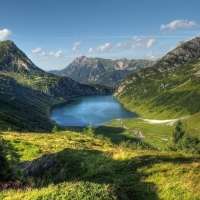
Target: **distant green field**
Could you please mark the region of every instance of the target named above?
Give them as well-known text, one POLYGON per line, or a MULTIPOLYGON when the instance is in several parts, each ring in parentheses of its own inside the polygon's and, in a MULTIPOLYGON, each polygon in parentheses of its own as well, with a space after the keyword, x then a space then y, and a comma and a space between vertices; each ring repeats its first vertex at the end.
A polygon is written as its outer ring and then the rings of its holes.
POLYGON ((172 131, 174 127, 166 123, 160 124, 151 124, 147 122, 142 119, 136 119, 123 119, 121 124, 119 120, 114 120, 108 123, 106 126, 100 127, 97 130, 97 132, 111 138, 111 141, 115 141, 114 142, 119 144, 121 140, 128 141, 126 140, 135 141, 138 137, 135 135, 137 134, 139 130, 140 131, 142 135, 141 141, 145 142, 156 148, 166 149, 166 145, 168 140, 172 137, 172 131))

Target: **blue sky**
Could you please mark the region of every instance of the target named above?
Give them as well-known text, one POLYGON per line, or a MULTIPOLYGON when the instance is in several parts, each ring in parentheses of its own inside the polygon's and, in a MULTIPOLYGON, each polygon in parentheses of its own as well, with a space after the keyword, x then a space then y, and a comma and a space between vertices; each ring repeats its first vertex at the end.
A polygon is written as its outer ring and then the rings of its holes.
POLYGON ((180 41, 186 41, 200 34, 200 0, 102 0, 6 0, 0 0, 0 41, 8 39, 12 40, 37 66, 45 70, 60 69, 64 68, 77 57, 84 55, 88 57, 99 57, 113 59, 123 58, 132 59, 152 59, 154 60, 163 56, 168 52, 177 46, 180 41))

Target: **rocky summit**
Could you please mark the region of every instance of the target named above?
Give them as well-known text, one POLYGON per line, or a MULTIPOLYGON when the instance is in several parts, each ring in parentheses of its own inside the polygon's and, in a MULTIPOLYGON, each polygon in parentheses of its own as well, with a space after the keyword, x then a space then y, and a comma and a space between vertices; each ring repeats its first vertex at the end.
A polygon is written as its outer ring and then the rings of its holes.
POLYGON ((55 73, 58 75, 63 76, 67 76, 80 83, 93 84, 100 84, 110 86, 117 86, 129 75, 142 69, 143 68, 151 66, 155 62, 148 60, 144 60, 140 59, 136 60, 128 60, 124 58, 116 60, 107 59, 99 58, 88 58, 84 56, 77 58, 64 69, 58 72, 55 73))

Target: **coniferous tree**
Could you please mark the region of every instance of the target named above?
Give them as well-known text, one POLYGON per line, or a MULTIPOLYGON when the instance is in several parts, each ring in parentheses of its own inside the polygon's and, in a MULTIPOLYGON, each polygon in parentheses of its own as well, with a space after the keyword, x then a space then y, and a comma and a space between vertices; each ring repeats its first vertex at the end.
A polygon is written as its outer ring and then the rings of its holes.
POLYGON ((183 130, 183 125, 181 121, 178 121, 177 127, 176 125, 174 132, 173 130, 172 140, 174 144, 178 144, 178 143, 182 138, 183 137, 185 132, 183 130))

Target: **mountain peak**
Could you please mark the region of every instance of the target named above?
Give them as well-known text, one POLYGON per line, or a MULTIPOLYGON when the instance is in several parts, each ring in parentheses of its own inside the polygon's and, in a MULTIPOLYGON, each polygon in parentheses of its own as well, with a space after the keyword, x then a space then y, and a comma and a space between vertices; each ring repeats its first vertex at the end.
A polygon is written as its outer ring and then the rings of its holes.
POLYGON ((22 67, 28 70, 31 68, 37 69, 37 68, 33 62, 32 64, 32 61, 16 46, 14 42, 10 40, 5 40, 7 41, 1 41, 0 44, 0 54, 3 55, 4 55, 4 57, 0 57, 0 70, 1 68, 5 70, 5 69, 10 71, 13 66, 16 68, 22 67))

